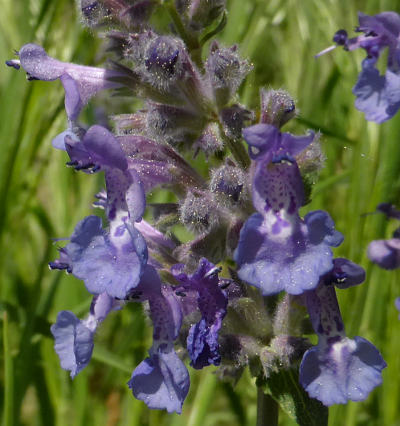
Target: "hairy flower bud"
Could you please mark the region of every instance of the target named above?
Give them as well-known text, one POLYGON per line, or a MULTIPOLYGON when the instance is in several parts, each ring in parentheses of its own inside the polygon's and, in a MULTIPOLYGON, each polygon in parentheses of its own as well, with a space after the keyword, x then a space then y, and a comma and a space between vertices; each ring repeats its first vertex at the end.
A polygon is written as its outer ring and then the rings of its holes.
POLYGON ((224 146, 218 125, 215 123, 209 123, 205 128, 201 136, 196 140, 195 145, 197 151, 203 151, 207 157, 213 154, 218 151, 223 151, 224 146))
POLYGON ((181 15, 183 15, 184 19, 188 21, 189 28, 193 30, 198 31, 208 26, 224 12, 226 3, 226 0, 176 0, 175 2, 177 9, 181 15))
POLYGON ((162 104, 148 103, 148 112, 146 118, 146 128, 148 135, 156 139, 162 139, 169 143, 174 144, 193 141, 199 137, 205 123, 202 118, 187 109, 162 104))
POLYGON ((260 123, 271 124, 279 128, 283 126, 288 121, 295 116, 296 111, 294 101, 287 91, 281 90, 272 90, 260 89, 261 107, 261 112, 260 123))
POLYGON ((210 190, 226 203, 233 204, 241 203, 248 198, 247 180, 246 175, 243 170, 233 165, 227 164, 217 169, 213 169, 210 182, 210 190))
POLYGON ((209 57, 208 58, 206 64, 207 73, 213 90, 216 103, 220 107, 224 106, 230 100, 237 90, 245 77, 250 71, 252 67, 247 61, 240 58, 237 51, 237 46, 235 45, 229 48, 220 48, 217 42, 213 41, 211 45, 209 57))
POLYGON ((246 121, 253 120, 254 116, 253 112, 249 110, 238 104, 235 104, 227 108, 224 108, 220 113, 220 119, 223 125, 224 132, 229 138, 237 140, 242 138, 242 130, 246 121))
POLYGON ((100 1, 86 0, 80 0, 79 5, 81 12, 83 23, 89 27, 95 27, 101 23, 105 19, 107 15, 107 11, 103 5, 100 1))
POLYGON ((209 230, 215 226, 216 226, 219 220, 215 204, 212 202, 211 197, 205 197, 206 194, 196 195, 192 192, 189 192, 180 208, 180 218, 183 224, 187 226, 195 232, 203 232, 209 230))

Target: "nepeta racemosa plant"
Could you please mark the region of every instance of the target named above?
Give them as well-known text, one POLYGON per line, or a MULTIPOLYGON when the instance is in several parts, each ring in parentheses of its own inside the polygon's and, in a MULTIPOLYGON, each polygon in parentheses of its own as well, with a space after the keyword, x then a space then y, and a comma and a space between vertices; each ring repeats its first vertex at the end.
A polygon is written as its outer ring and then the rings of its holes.
MULTIPOLYGON (((220 377, 236 383, 246 366, 257 380, 261 395, 269 394, 277 401, 291 399, 295 419, 304 424, 301 413, 310 412, 319 424, 327 419, 325 406, 363 400, 381 381, 381 372, 386 365, 378 350, 364 338, 346 336, 334 288, 344 289, 364 282, 364 269, 348 260, 334 257, 332 249, 344 241, 328 212, 319 209, 302 216, 300 209, 306 204, 305 185, 313 181, 323 163, 318 134, 312 131, 297 137, 281 129, 295 114, 296 106, 286 91, 260 88, 260 111, 253 111, 239 102, 238 89, 252 68, 237 46, 224 46, 211 38, 222 29, 226 18, 224 1, 173 1, 105 1, 81 3, 82 17, 88 26, 107 30, 107 36, 114 63, 107 69, 65 63, 48 56, 43 48, 35 44, 24 45, 7 65, 26 71, 29 80, 61 81, 65 92, 66 130, 53 139, 53 146, 69 155, 68 166, 88 174, 104 173, 105 188, 99 188, 95 205, 105 210, 105 221, 95 214, 82 219, 50 267, 70 273, 83 282, 93 299, 87 318, 79 319, 70 311, 61 311, 51 329, 62 367, 75 377, 91 360, 96 330, 111 312, 122 309, 127 303, 142 303, 153 325, 153 342, 145 359, 135 368, 127 384, 135 397, 151 408, 180 413, 190 385, 187 364, 198 370, 214 364, 220 377), (113 130, 96 124, 84 129, 78 119, 87 102, 100 91, 122 90, 143 101, 143 109, 112 116, 113 130), (162 34, 150 26, 149 19, 156 7, 170 14, 172 32, 162 34), (173 191, 177 202, 146 205, 146 195, 153 189, 173 191), (205 177, 196 169, 190 160, 201 152, 212 162, 205 177), (192 235, 183 242, 176 235, 176 226, 184 226, 192 235), (307 338, 312 327, 319 340, 313 347, 307 338)), ((391 44, 375 30, 381 47, 391 44)), ((340 45, 349 40, 341 33, 340 45)))

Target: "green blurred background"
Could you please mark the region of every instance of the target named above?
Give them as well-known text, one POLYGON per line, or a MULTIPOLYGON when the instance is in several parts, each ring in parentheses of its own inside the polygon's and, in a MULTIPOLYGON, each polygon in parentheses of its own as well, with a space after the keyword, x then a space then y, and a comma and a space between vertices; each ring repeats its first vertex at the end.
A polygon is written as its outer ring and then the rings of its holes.
MULTIPOLYGON (((133 397, 126 384, 134 367, 144 358, 151 343, 151 331, 139 306, 130 306, 110 317, 98 333, 92 362, 73 382, 59 366, 49 329, 60 309, 68 309, 83 317, 91 301, 82 283, 70 276, 48 270, 47 263, 58 255, 52 238, 69 236, 78 220, 92 213, 93 194, 101 188, 103 177, 78 174, 65 167, 66 155, 51 148, 51 138, 65 128, 64 93, 60 83, 26 82, 24 73, 4 67, 0 71, 0 305, 1 343, 0 392, 3 425, 197 425, 254 425, 256 414, 256 388, 249 376, 245 374, 234 389, 217 381, 210 368, 200 372, 191 371, 192 385, 181 416, 151 410, 133 397)), ((239 43, 242 56, 249 58, 255 67, 240 90, 241 100, 250 107, 257 108, 259 86, 286 89, 295 97, 300 112, 299 117, 287 126, 290 131, 303 132, 308 128, 321 129, 323 149, 327 157, 326 167, 314 189, 312 203, 307 209, 322 208, 330 212, 346 241, 334 253, 360 263, 366 268, 368 279, 362 286, 338 292, 348 336, 361 335, 374 343, 381 351, 389 366, 383 373, 383 385, 372 392, 367 401, 330 408, 330 425, 400 425, 400 325, 394 305, 394 298, 400 295, 400 273, 383 271, 366 259, 366 247, 371 240, 390 236, 396 224, 386 222, 381 215, 363 215, 382 201, 399 202, 400 187, 400 113, 382 126, 367 122, 355 108, 351 89, 356 80, 363 52, 346 53, 341 48, 316 60, 312 56, 329 45, 336 30, 344 28, 350 32, 357 23, 357 10, 372 14, 387 10, 400 11, 400 3, 394 0, 368 1, 340 0, 229 0, 228 5, 228 24, 218 37, 224 45, 239 43)), ((49 54, 62 60, 86 64, 99 64, 105 59, 98 48, 102 41, 92 32, 82 28, 73 0, 0 0, 0 62, 13 58, 13 51, 29 41, 44 45, 49 54)), ((83 115, 83 122, 92 123, 99 120, 99 109, 117 112, 134 111, 134 102, 115 98, 110 100, 100 96, 95 109, 90 105, 83 115)), ((293 422, 281 412, 279 424, 292 426, 293 422)))

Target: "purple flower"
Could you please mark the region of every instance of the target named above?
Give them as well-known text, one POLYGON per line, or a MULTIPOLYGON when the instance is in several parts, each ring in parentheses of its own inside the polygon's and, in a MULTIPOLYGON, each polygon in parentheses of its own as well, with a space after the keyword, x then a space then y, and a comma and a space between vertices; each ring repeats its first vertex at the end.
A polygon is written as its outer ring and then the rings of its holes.
POLYGON ((335 259, 335 265, 331 273, 326 275, 315 290, 306 292, 304 296, 314 330, 318 335, 318 345, 306 351, 300 366, 300 382, 311 397, 317 399, 327 406, 347 403, 348 400, 359 401, 366 399, 369 393, 382 382, 381 372, 387 365, 377 349, 369 342, 361 337, 357 336, 352 340, 346 336, 333 284, 340 278, 342 288, 362 283, 363 277, 362 268, 344 259, 335 259))
POLYGON ((58 79, 62 82, 65 90, 65 106, 68 118, 71 122, 75 121, 84 105, 98 92, 105 89, 120 87, 119 83, 111 81, 112 78, 122 77, 123 73, 117 71, 85 66, 62 62, 48 56, 42 47, 35 44, 26 44, 18 52, 19 60, 12 60, 5 62, 10 66, 19 69, 20 65, 27 72, 29 79, 35 80, 52 81, 58 79))
POLYGON ((111 222, 111 227, 119 226, 128 219, 132 224, 136 221, 140 221, 145 209, 145 196, 144 189, 139 176, 135 169, 129 167, 127 156, 121 147, 120 143, 114 135, 102 126, 94 125, 86 132, 81 140, 77 140, 67 136, 65 138, 65 148, 70 156, 71 160, 68 164, 75 167, 78 170, 83 170, 91 172, 104 170, 105 174, 107 191, 107 201, 105 205, 108 217, 111 222))
POLYGON ((370 260, 385 269, 396 269, 400 267, 400 238, 392 238, 387 240, 376 240, 371 242, 368 247, 368 256, 370 260))
POLYGON ((219 287, 218 268, 204 258, 199 261, 199 266, 195 273, 189 276, 183 272, 184 266, 181 264, 175 265, 172 270, 175 277, 182 285, 183 290, 193 291, 197 293, 197 304, 202 317, 199 322, 191 326, 187 340, 187 347, 191 360, 191 364, 194 368, 199 369, 212 364, 219 365, 221 360, 218 339, 219 331, 222 325, 222 321, 226 314, 227 308, 227 298, 226 293, 219 287))
MULTIPOLYGON (((400 297, 399 297, 395 299, 395 305, 396 309, 400 312, 400 297)), ((399 315, 399 321, 400 319, 400 313, 399 315)))
POLYGON ((181 412, 182 406, 188 392, 190 383, 187 369, 174 350, 173 342, 177 338, 182 322, 182 311, 178 300, 171 288, 163 286, 155 269, 148 265, 138 287, 133 294, 140 301, 149 301, 150 314, 153 324, 153 344, 149 351, 149 357, 142 361, 134 371, 128 384, 136 398, 145 402, 149 408, 158 409, 165 409, 169 412, 181 412))
POLYGON ((110 297, 124 299, 130 290, 138 285, 147 261, 147 247, 143 237, 129 222, 121 223, 113 228, 108 232, 102 228, 101 218, 94 216, 88 216, 77 225, 67 245, 60 249, 60 258, 50 264, 51 269, 65 269, 79 279, 83 280, 88 291, 93 294, 99 294, 106 292, 110 297))
POLYGON ((400 90, 399 55, 400 51, 398 43, 398 39, 400 32, 400 16, 394 12, 385 12, 372 16, 359 13, 359 24, 357 31, 365 34, 348 40, 346 31, 340 30, 335 34, 334 41, 339 45, 343 45, 346 50, 353 50, 362 47, 368 55, 362 62, 362 69, 357 82, 353 89, 353 93, 356 97, 355 105, 357 109, 364 112, 367 120, 381 123, 393 117, 400 107, 400 90), (376 67, 376 64, 382 52, 387 46, 388 50, 387 67, 383 76, 376 67))
POLYGON ((119 303, 104 292, 94 297, 91 306, 89 316, 84 320, 79 320, 71 311, 62 311, 58 314, 56 323, 51 327, 51 331, 55 339, 55 350, 59 357, 63 369, 70 371, 71 378, 74 378, 81 370, 87 366, 91 358, 93 349, 93 340, 95 332, 99 324, 104 320, 111 310, 118 308, 119 303))
POLYGON ((336 247, 343 241, 342 235, 334 229, 334 222, 325 211, 316 211, 308 213, 303 220, 299 216, 298 211, 304 202, 303 185, 299 170, 294 157, 312 142, 314 134, 301 137, 295 137, 288 133, 281 133, 275 126, 264 124, 259 124, 243 130, 243 134, 249 146, 250 157, 254 160, 254 172, 252 189, 254 206, 258 211, 247 220, 241 230, 238 246, 233 256, 239 267, 238 274, 240 278, 250 284, 260 288, 264 295, 270 295, 284 290, 295 295, 314 288, 318 285, 320 277, 332 269, 332 254, 330 246, 336 247))

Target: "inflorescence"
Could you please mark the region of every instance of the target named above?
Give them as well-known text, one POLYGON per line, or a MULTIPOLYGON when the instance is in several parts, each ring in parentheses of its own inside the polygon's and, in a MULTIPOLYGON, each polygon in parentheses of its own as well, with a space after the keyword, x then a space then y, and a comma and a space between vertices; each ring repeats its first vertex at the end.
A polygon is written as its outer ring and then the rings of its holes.
MULTIPOLYGON (((239 46, 224 47, 212 40, 206 61, 202 60, 201 47, 213 35, 209 25, 226 20, 224 1, 183 0, 161 5, 152 0, 111 2, 107 0, 88 2, 81 0, 82 18, 87 25, 100 29, 107 22, 108 38, 115 61, 110 69, 64 63, 48 56, 43 48, 35 44, 24 45, 7 65, 26 71, 29 80, 61 81, 65 91, 66 130, 54 138, 53 146, 70 156, 67 165, 85 173, 104 173, 105 189, 97 194, 96 206, 105 210, 106 224, 95 214, 82 219, 49 268, 67 271, 82 281, 93 299, 88 316, 80 320, 71 311, 61 311, 51 329, 62 368, 70 371, 72 379, 90 363, 96 330, 111 312, 122 309, 127 303, 144 303, 153 325, 153 341, 148 357, 135 368, 128 383, 134 396, 153 408, 180 413, 190 384, 185 358, 195 370, 218 365, 222 376, 237 381, 246 365, 261 382, 280 369, 299 370, 299 381, 308 394, 327 406, 365 399, 374 387, 381 383, 385 362, 373 344, 358 336, 351 338, 346 335, 335 292, 364 282, 365 270, 347 259, 334 257, 332 250, 344 241, 327 211, 315 210, 302 217, 298 211, 306 202, 304 182, 324 165, 317 134, 311 131, 299 137, 280 130, 297 113, 293 99, 283 90, 260 89, 260 111, 254 112, 238 102, 237 91, 252 67, 248 61, 240 57, 239 46), (97 124, 86 129, 79 124, 80 113, 90 99, 100 91, 124 88, 143 101, 143 110, 112 116, 113 131, 97 124), (156 7, 165 7, 172 16, 174 33, 158 34, 147 21, 156 7), (155 188, 167 188, 176 194, 176 203, 146 206, 146 193, 155 188), (215 164, 204 178, 185 158, 202 153, 215 164), (194 235, 189 241, 180 241, 173 232, 179 223, 194 235), (319 340, 314 347, 304 337, 308 332, 304 324, 307 317, 319 340), (148 206, 151 223, 142 219, 148 206), (266 309, 264 296, 274 296, 266 309)), ((368 52, 355 88, 356 107, 365 113, 367 119, 382 122, 392 117, 400 107, 400 72, 398 40, 400 29, 400 16, 390 11, 372 17, 360 14, 359 36, 350 40, 344 30, 337 32, 333 40, 348 51, 359 47, 368 52), (389 48, 386 74, 380 76, 376 64, 382 49, 389 48)), ((385 268, 400 267, 400 241, 397 234, 392 240, 371 242, 368 256, 385 268)))

